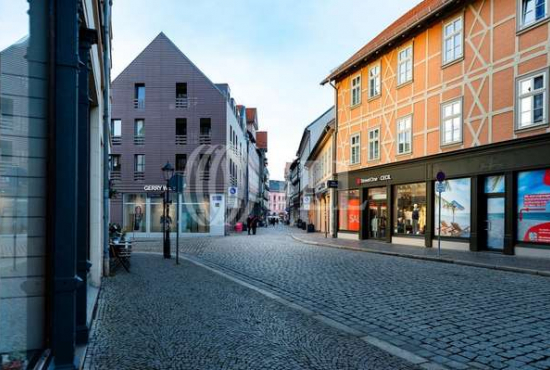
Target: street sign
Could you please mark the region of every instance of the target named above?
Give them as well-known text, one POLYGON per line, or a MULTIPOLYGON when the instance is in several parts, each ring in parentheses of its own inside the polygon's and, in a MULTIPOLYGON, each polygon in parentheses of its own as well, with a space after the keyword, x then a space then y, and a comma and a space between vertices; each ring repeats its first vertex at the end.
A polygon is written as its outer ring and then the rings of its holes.
POLYGON ((439 171, 436 175, 436 177, 437 181, 442 182, 446 179, 446 176, 444 172, 443 171, 439 171))
POLYGON ((230 196, 234 196, 235 198, 238 194, 238 188, 233 186, 228 188, 228 195, 230 196))
POLYGON ((238 197, 238 188, 233 186, 228 188, 227 207, 230 208, 237 208, 238 206, 237 195, 238 197))
POLYGON ((327 186, 328 188, 337 189, 338 187, 338 181, 336 180, 328 180, 327 182, 327 186))
POLYGON ((438 193, 442 193, 446 191, 446 184, 443 182, 437 182, 436 185, 436 190, 438 193))

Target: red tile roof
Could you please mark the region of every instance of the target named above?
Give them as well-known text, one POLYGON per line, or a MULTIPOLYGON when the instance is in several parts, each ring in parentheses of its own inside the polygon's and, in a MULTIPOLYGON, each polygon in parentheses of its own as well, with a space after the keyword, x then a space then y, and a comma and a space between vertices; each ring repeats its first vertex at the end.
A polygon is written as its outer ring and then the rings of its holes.
POLYGON ((268 146, 268 133, 265 131, 258 131, 257 134, 257 146, 259 149, 263 149, 267 150, 268 146))
POLYGON ((255 108, 246 108, 246 117, 247 123, 252 123, 255 121, 257 114, 257 109, 255 108))
POLYGON ((420 26, 422 22, 428 17, 440 11, 454 3, 459 3, 461 0, 424 0, 399 18, 362 48, 351 57, 332 72, 322 83, 323 84, 336 79, 358 65, 358 63, 364 60, 373 54, 382 47, 416 26, 420 26))

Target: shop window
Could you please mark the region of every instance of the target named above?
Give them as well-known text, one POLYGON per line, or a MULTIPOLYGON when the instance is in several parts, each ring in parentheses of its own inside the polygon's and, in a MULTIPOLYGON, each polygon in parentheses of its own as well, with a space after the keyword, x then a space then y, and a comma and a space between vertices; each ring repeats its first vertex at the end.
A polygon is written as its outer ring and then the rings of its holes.
POLYGON ((376 97, 381 94, 381 66, 379 62, 377 65, 372 66, 369 70, 369 98, 373 98, 376 97))
POLYGON ((521 172, 518 174, 517 185, 517 211, 518 215, 517 222, 517 233, 519 242, 541 243, 550 244, 550 169, 544 169, 535 171, 521 172))
POLYGON ((443 64, 447 64, 463 57, 463 20, 462 16, 461 16, 444 25, 443 58, 443 64))
POLYGON ((351 84, 351 106, 355 106, 361 103, 361 76, 359 75, 352 79, 351 84))
POLYGON ((441 144, 444 145, 459 143, 462 141, 462 98, 454 101, 442 104, 441 109, 441 144))
POLYGON ((206 200, 200 200, 200 198, 191 196, 189 200, 184 200, 184 201, 181 207, 181 212, 180 219, 182 231, 184 233, 209 233, 210 229, 210 203, 206 200), (192 198, 197 198, 196 200, 192 198))
POLYGON ((376 160, 380 159, 380 140, 379 135, 380 131, 378 128, 371 130, 369 132, 369 138, 368 149, 369 147, 368 155, 368 159, 371 160, 376 160))
POLYGON ((416 184, 399 185, 395 187, 394 210, 394 234, 409 235, 421 235, 425 234, 426 228, 426 183, 414 183, 416 184))
POLYGON ((123 194, 123 209, 124 207, 123 221, 124 225, 123 226, 124 231, 131 233, 132 232, 146 232, 146 198, 145 194, 123 194))
POLYGON ((398 52, 398 85, 404 84, 412 80, 413 76, 413 49, 412 45, 410 45, 398 52))
POLYGON ((406 154, 412 152, 412 116, 409 116, 402 118, 397 121, 397 139, 398 143, 397 148, 397 154, 406 154))
POLYGON ((360 162, 360 134, 356 134, 350 137, 350 164, 359 164, 360 162))
POLYGON ((505 191, 505 179, 504 175, 500 175, 496 176, 490 176, 485 178, 484 190, 485 194, 489 194, 504 193, 505 191))
POLYGON ((518 79, 516 92, 517 96, 517 106, 516 129, 522 129, 547 124, 548 122, 548 103, 547 99, 548 81, 548 72, 544 71, 524 77, 518 79))
POLYGON ((441 229, 441 236, 461 238, 469 238, 471 230, 471 180, 468 178, 449 180, 445 181, 445 192, 441 192, 441 225, 439 228, 439 193, 435 190, 435 208, 434 212, 435 230, 435 235, 439 235, 441 229))
MULTIPOLYGON (((163 203, 162 194, 149 194, 150 210, 150 232, 162 232, 162 222, 164 214, 163 209, 163 203)), ((167 207, 168 215, 169 219, 166 221, 171 221, 171 232, 176 232, 176 221, 177 203, 176 199, 172 199, 173 201, 171 205, 167 207)))
POLYGON ((524 28, 544 19, 548 16, 547 4, 547 0, 520 0, 520 28, 524 28))
POLYGON ((359 190, 350 190, 346 191, 339 191, 339 209, 338 213, 339 217, 339 231, 351 231, 355 232, 359 231, 360 225, 360 199, 359 190))

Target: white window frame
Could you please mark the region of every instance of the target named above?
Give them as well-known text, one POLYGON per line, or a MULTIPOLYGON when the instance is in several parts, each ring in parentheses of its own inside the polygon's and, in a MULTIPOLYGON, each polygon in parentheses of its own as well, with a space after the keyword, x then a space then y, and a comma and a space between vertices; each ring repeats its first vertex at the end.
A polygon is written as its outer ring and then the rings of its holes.
POLYGON ((380 158, 380 151, 381 147, 380 142, 380 129, 381 128, 377 127, 368 131, 368 160, 371 161, 379 160, 380 158), (376 156, 372 156, 371 154, 372 148, 371 148, 375 143, 376 145, 376 151, 377 155, 376 156), (374 139, 373 135, 376 131, 376 136, 374 139))
POLYGON ((548 118, 549 104, 548 99, 549 83, 548 78, 549 76, 547 68, 546 70, 535 72, 521 76, 516 79, 515 103, 516 107, 515 128, 517 130, 523 130, 548 125, 548 118), (543 100, 543 116, 541 122, 534 122, 534 106, 531 107, 531 123, 526 125, 521 125, 522 109, 522 100, 531 98, 532 100, 532 104, 534 104, 534 96, 542 93, 543 95, 542 102, 543 100), (521 83, 529 80, 533 81, 541 75, 544 79, 542 88, 522 94, 521 91, 521 83))
POLYGON ((368 94, 369 98, 373 98, 377 97, 381 95, 381 63, 375 63, 377 64, 371 66, 368 70, 368 88, 369 86, 368 94), (377 73, 373 75, 372 72, 373 70, 377 70, 377 73), (375 90, 373 93, 373 85, 375 90))
POLYGON ((351 106, 353 107, 358 105, 361 104, 361 75, 359 74, 351 79, 351 106))
POLYGON ((442 36, 443 34, 442 55, 442 65, 444 66, 458 60, 462 59, 464 55, 464 23, 463 16, 461 15, 456 17, 443 25, 443 29, 442 36), (447 35, 446 32, 448 25, 453 25, 458 21, 460 21, 460 28, 457 32, 456 27, 451 34, 447 35), (448 41, 452 42, 452 50, 453 55, 447 60, 447 43, 448 41), (460 44, 460 52, 457 54, 455 54, 456 45, 455 42, 456 36, 459 36, 460 44))
POLYGON ((360 164, 361 160, 361 155, 360 144, 361 142, 360 133, 355 133, 357 134, 353 134, 350 138, 350 164, 353 165, 360 164), (357 158, 355 161, 354 154, 354 149, 358 150, 357 151, 357 158), (355 138, 357 142, 353 143, 355 138))
POLYGON ((414 54, 413 45, 409 44, 398 51, 398 65, 397 72, 398 86, 405 84, 413 80, 414 62, 414 54), (403 53, 404 53, 410 49, 410 56, 403 57, 403 53), (404 80, 403 81, 401 75, 404 75, 404 80), (401 72, 404 67, 404 73, 401 72), (409 71, 408 66, 411 66, 409 71))
POLYGON ((396 134, 397 142, 396 149, 398 155, 407 154, 413 153, 412 152, 413 137, 412 128, 413 118, 412 114, 399 118, 397 121, 397 136, 396 134), (403 150, 400 149, 402 143, 403 145, 403 150), (405 124, 405 127, 401 127, 401 124, 405 124), (408 143, 408 150, 405 150, 408 143), (401 140, 403 137, 403 141, 401 140))
POLYGON ((111 133, 112 137, 122 137, 122 120, 120 119, 112 119, 111 124, 111 133), (120 134, 118 135, 115 134, 116 130, 115 129, 115 123, 118 123, 119 129, 120 134))
POLYGON ((536 13, 534 19, 528 22, 525 22, 524 5, 527 1, 532 1, 535 8, 533 8, 533 12, 536 12, 536 4, 537 0, 517 0, 517 31, 521 31, 521 30, 529 28, 542 22, 549 18, 548 5, 548 0, 544 0, 545 14, 540 18, 536 20, 536 13))
POLYGON ((451 145, 463 142, 463 100, 464 99, 460 98, 445 102, 441 103, 440 114, 440 142, 441 146, 451 145), (452 112, 450 116, 445 116, 445 112, 446 108, 450 106, 454 108, 455 104, 459 104, 459 113, 452 112), (451 140, 446 142, 447 124, 449 121, 451 124, 451 140), (458 117, 459 129, 458 137, 454 137, 455 129, 455 121, 458 117))

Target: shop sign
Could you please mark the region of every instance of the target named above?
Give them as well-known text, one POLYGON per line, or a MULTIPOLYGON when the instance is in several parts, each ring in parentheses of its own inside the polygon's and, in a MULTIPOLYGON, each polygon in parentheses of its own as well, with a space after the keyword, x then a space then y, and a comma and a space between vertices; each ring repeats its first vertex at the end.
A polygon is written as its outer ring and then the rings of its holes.
POLYGON ((166 191, 167 189, 166 185, 144 185, 143 189, 145 190, 143 191, 166 191))
POLYGON ((321 193, 327 189, 327 185, 324 181, 323 183, 321 183, 317 186, 315 190, 317 194, 318 193, 321 193))
POLYGON ((360 178, 356 179, 357 185, 360 185, 368 183, 372 183, 380 181, 387 181, 392 180, 392 179, 391 175, 387 174, 387 175, 374 176, 372 177, 362 179, 360 178))
POLYGON ((327 187, 333 189, 337 189, 338 187, 338 181, 336 180, 328 180, 327 183, 327 187))

